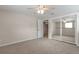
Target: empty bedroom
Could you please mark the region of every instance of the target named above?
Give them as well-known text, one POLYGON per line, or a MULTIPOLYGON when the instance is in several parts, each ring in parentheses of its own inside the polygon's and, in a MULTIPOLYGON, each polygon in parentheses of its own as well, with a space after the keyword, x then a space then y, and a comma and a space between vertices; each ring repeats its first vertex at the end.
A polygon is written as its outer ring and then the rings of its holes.
POLYGON ((63 54, 65 53, 70 54, 79 53, 79 5, 0 5, 0 54, 63 54))

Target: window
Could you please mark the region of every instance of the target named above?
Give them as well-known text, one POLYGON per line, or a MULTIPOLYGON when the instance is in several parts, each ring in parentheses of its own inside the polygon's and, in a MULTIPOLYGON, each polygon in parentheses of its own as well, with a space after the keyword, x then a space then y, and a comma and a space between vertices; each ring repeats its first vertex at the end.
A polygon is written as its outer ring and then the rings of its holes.
POLYGON ((73 26, 72 22, 67 22, 69 23, 65 23, 65 28, 72 28, 73 26))

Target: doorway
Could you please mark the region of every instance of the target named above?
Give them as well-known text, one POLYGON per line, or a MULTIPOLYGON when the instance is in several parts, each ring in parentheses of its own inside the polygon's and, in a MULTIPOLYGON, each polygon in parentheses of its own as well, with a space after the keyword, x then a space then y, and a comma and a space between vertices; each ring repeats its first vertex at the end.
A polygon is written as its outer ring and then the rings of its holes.
POLYGON ((45 20, 43 23, 43 36, 44 38, 48 38, 48 20, 45 20))

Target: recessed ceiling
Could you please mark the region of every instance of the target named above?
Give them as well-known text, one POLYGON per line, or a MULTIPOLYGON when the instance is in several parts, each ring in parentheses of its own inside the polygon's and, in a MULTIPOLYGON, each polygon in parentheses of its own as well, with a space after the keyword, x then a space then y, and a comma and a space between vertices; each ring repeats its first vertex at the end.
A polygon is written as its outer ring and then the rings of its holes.
MULTIPOLYGON (((51 17, 54 17, 62 15, 69 13, 71 13, 79 11, 79 5, 48 5, 49 10, 47 11, 46 12, 44 15, 41 16, 51 17)), ((37 13, 35 12, 37 12, 35 8, 39 7, 36 5, 0 5, 0 10, 6 11, 15 12, 26 14, 31 14, 35 15, 33 14, 37 15, 37 13)))

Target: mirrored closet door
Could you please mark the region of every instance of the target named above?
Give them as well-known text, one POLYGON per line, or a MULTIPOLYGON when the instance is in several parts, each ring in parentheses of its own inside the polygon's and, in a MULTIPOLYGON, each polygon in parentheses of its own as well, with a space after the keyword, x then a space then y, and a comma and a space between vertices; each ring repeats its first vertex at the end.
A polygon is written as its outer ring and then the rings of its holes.
POLYGON ((67 16, 62 18, 62 41, 75 44, 75 22, 76 18, 75 15, 71 15, 73 16, 67 16))
POLYGON ((76 22, 76 16, 74 15, 67 15, 69 16, 65 16, 53 19, 52 20, 50 23, 51 26, 49 26, 50 28, 49 29, 52 36, 52 40, 53 39, 66 42, 69 43, 75 44, 75 40, 76 42, 75 38, 75 34, 76 22), (51 29, 51 30, 50 31, 50 29, 51 29))

